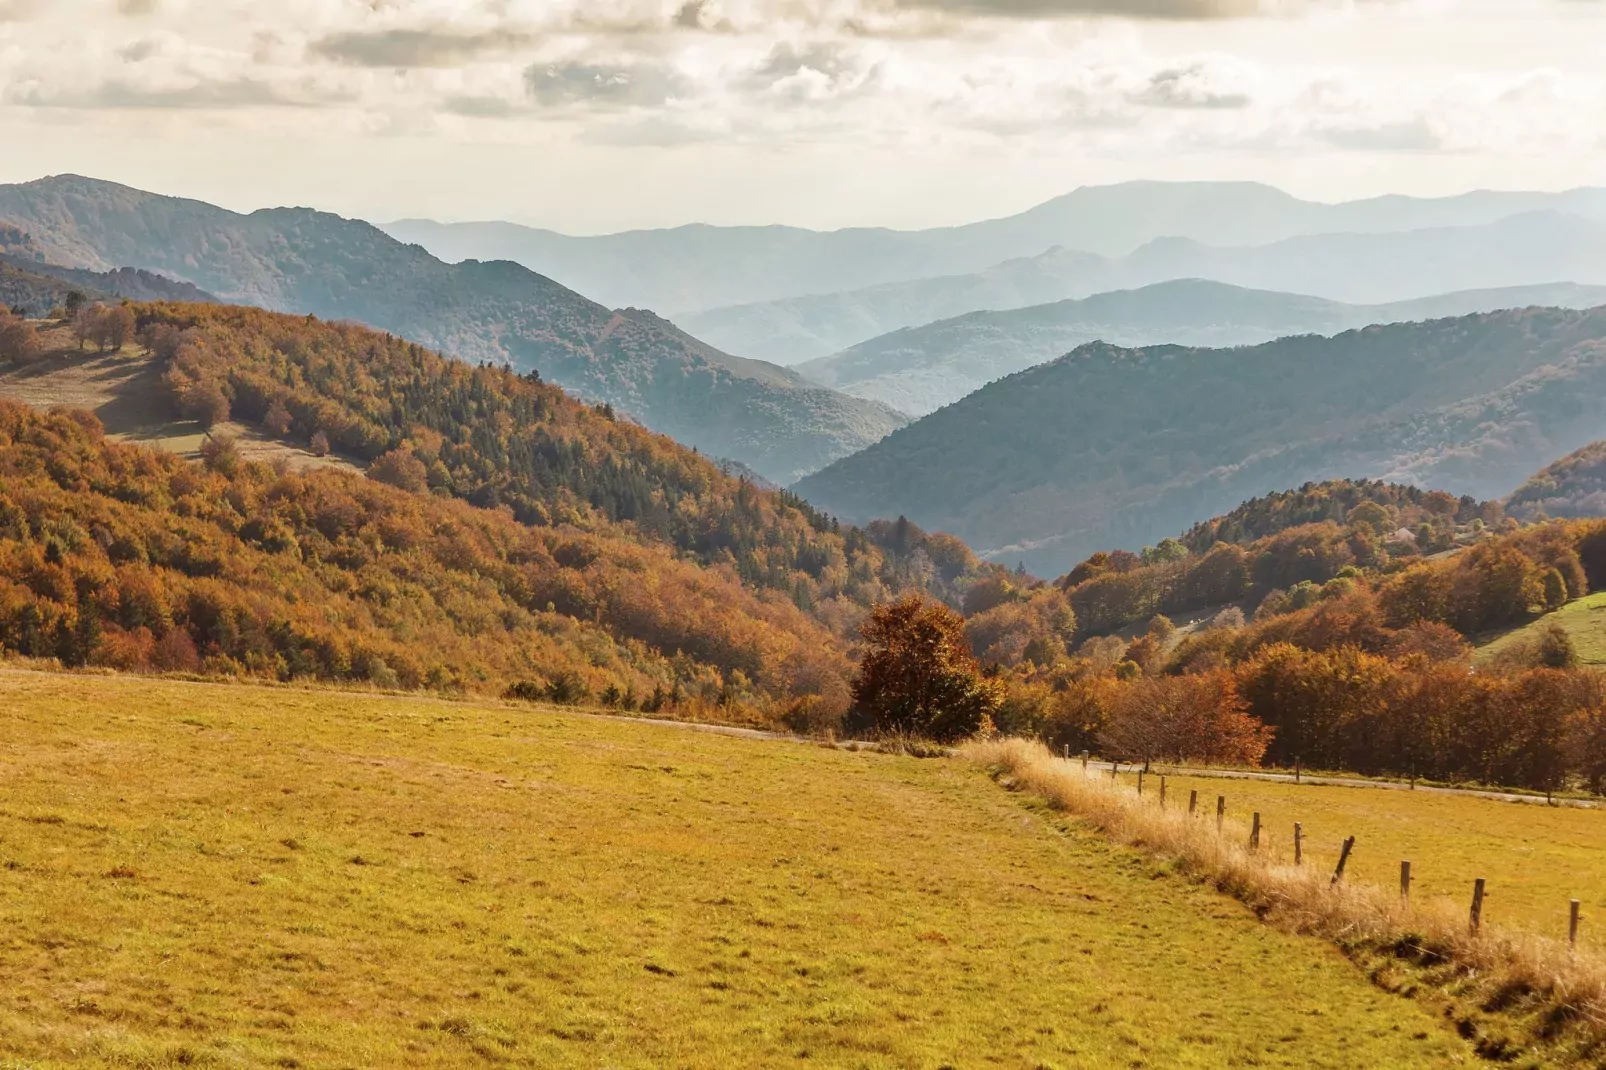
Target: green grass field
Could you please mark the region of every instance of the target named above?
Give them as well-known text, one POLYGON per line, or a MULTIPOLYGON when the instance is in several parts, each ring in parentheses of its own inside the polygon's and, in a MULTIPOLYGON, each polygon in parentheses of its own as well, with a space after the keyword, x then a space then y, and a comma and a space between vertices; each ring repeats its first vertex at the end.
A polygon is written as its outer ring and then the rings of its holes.
POLYGON ((1141 856, 1075 830, 964 764, 740 738, 542 710, 246 687, 0 672, 0 1066, 572 1066, 1439 1067, 1469 1062, 1470 1052, 1430 1007, 1382 992, 1327 944, 1265 927, 1237 902, 1171 875, 1141 856))
POLYGON ((1523 627, 1495 636, 1479 646, 1478 655, 1480 659, 1494 656, 1510 646, 1538 636, 1542 630, 1559 623, 1570 634, 1581 663, 1606 667, 1606 591, 1576 600, 1523 627))
MULTIPOLYGON (((1198 790, 1200 819, 1213 823, 1217 797, 1226 796, 1230 834, 1243 836, 1255 810, 1263 816, 1262 846, 1291 856, 1294 821, 1303 824, 1305 858, 1309 864, 1333 869, 1344 837, 1354 835, 1357 841, 1347 871, 1349 878, 1397 889, 1401 860, 1411 860, 1414 898, 1442 895, 1468 903, 1475 878, 1486 877, 1488 890, 1484 916, 1489 923, 1561 938, 1566 936, 1569 899, 1579 898, 1586 918, 1580 938, 1601 947, 1606 943, 1606 811, 1508 802, 1428 792, 1173 776, 1167 778, 1168 806, 1187 807, 1190 790, 1198 790)), ((1145 797, 1158 806, 1159 776, 1145 776, 1145 797)), ((1121 779, 1132 785, 1136 778, 1123 772, 1121 779)))

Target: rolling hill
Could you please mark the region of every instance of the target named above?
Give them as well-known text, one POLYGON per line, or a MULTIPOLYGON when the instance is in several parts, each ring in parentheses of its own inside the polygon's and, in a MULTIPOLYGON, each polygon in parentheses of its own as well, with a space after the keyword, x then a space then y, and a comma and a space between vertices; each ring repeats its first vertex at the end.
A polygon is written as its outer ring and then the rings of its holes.
POLYGON ((1606 517, 1606 441, 1595 441, 1547 466, 1526 480, 1506 501, 1507 510, 1520 517, 1529 518, 1541 512, 1552 517, 1606 517))
POLYGON ((1301 295, 1255 290, 1197 279, 1187 279, 1022 309, 974 313, 877 337, 834 355, 796 365, 796 370, 816 381, 854 395, 879 400, 911 415, 924 415, 953 402, 992 381, 1056 357, 1090 341, 1103 341, 1122 346, 1176 344, 1199 347, 1250 345, 1298 334, 1334 334, 1372 324, 1422 320, 1509 308, 1536 306, 1580 308, 1606 304, 1606 287, 1559 284, 1461 292, 1384 305, 1352 305, 1301 295))
POLYGON ((472 361, 489 361, 535 371, 591 400, 605 401, 655 429, 714 455, 739 459, 770 479, 786 482, 875 441, 905 421, 885 407, 814 385, 784 368, 730 356, 706 345, 653 314, 633 309, 613 311, 513 262, 444 264, 417 246, 404 245, 368 224, 302 208, 268 209, 244 216, 196 201, 165 197, 72 175, 0 187, 0 219, 28 233, 37 249, 52 262, 99 272, 129 266, 170 274, 229 300, 333 319, 354 319, 472 361))
POLYGON ((796 485, 815 505, 848 518, 903 514, 916 522, 954 532, 988 556, 1025 563, 1040 575, 1063 571, 1095 548, 1142 546, 1270 490, 1333 477, 1386 478, 1484 498, 1497 496, 1545 461, 1606 435, 1606 311, 1528 309, 1350 331, 1332 338, 1294 337, 1254 347, 1209 350, 1171 345, 1130 350, 1098 342, 988 386, 796 485))
POLYGON ((1606 284, 1606 221, 1544 210, 1483 224, 1392 232, 1327 233, 1291 238, 1265 245, 1210 245, 1188 238, 1159 238, 1122 257, 1108 257, 1066 248, 1005 262, 976 273, 932 278, 678 315, 677 322, 713 344, 788 364, 827 356, 880 335, 977 311, 1014 309, 1180 279, 1204 279, 1249 288, 1311 295, 1345 303, 1375 304, 1420 299, 1458 291, 1552 284, 1564 280, 1585 284, 1606 284))
MULTIPOLYGON (((699 225, 579 238, 503 222, 446 224, 409 219, 385 226, 396 238, 421 244, 443 260, 508 259, 559 279, 609 304, 651 306, 683 322, 685 312, 835 292, 938 276, 976 273, 1012 258, 1033 257, 1056 245, 1119 258, 1156 239, 1178 237, 1219 246, 1267 244, 1302 235, 1337 232, 1384 232, 1447 226, 1477 226, 1525 212, 1553 210, 1606 219, 1606 192, 1587 188, 1563 193, 1479 192, 1439 199, 1388 196, 1332 205, 1305 201, 1266 185, 1244 182, 1134 182, 1081 188, 1017 215, 965 225, 918 231, 857 228, 824 233, 789 227, 719 227, 699 225)), ((809 354, 823 355, 892 328, 883 326, 809 354)), ((1010 306, 976 304, 910 321, 914 324, 980 308, 1010 306)), ((1073 295, 1062 292, 1019 303, 1024 305, 1073 295)), ((780 353, 765 352, 766 359, 783 359, 780 353)))

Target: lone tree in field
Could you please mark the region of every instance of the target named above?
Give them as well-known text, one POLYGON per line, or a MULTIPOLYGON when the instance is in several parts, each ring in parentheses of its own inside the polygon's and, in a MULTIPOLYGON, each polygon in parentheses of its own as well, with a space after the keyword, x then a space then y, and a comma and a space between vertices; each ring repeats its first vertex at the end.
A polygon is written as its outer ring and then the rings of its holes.
POLYGON ((983 675, 965 639, 963 618, 947 606, 912 596, 876 607, 860 631, 868 646, 854 682, 854 697, 879 731, 903 733, 943 741, 954 741, 976 733, 998 709, 1003 699, 1003 684, 983 675))

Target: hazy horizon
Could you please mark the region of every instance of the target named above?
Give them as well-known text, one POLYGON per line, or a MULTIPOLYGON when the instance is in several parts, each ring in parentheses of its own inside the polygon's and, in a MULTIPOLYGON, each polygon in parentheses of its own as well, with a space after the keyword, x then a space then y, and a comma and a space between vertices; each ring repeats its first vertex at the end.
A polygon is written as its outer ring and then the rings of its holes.
POLYGON ((1606 182, 1606 6, 1550 0, 820 0, 399 0, 381 5, 335 0, 0 0, 0 182, 72 171, 242 210, 298 203, 365 219, 506 220, 578 235, 687 224, 921 228, 1007 216, 1079 187, 1139 179, 1263 181, 1305 199, 1331 202, 1394 193, 1434 197, 1478 189, 1554 190, 1606 182))

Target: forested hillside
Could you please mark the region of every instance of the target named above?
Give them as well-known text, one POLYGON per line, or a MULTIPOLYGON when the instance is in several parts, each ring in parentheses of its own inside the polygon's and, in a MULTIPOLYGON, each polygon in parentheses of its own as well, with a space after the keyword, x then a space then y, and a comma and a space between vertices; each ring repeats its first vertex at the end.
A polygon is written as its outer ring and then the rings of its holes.
POLYGON ((786 369, 722 354, 648 312, 631 309, 615 312, 512 262, 446 265, 417 246, 403 245, 368 224, 306 209, 274 209, 243 216, 198 202, 162 197, 107 183, 69 176, 0 188, 0 218, 29 233, 34 245, 53 262, 101 271, 130 265, 176 276, 222 297, 278 310, 360 321, 469 360, 509 363, 521 371, 538 370, 549 380, 601 402, 705 452, 745 462, 768 477, 784 483, 875 441, 905 420, 884 406, 843 395, 804 380, 786 369))
MULTIPOLYGON (((144 386, 113 403, 122 418, 130 407, 150 408, 135 423, 187 422, 198 431, 232 419, 253 434, 294 447, 298 456, 331 454, 366 466, 371 477, 412 491, 462 499, 537 526, 563 525, 665 546, 695 563, 723 571, 754 590, 776 591, 844 637, 851 637, 867 606, 904 591, 919 590, 956 605, 983 568, 961 541, 902 522, 846 529, 786 492, 762 489, 705 456, 612 415, 605 406, 586 406, 532 375, 456 361, 371 329, 236 306, 155 304, 119 306, 127 321, 126 347, 109 355, 81 352, 66 329, 12 324, 10 331, 31 334, 22 381, 71 371, 79 363, 144 386)), ((85 319, 98 322, 107 313, 92 307, 85 319)))
POLYGON ((1095 553, 1053 584, 1022 583, 975 588, 966 632, 984 659, 996 663, 1007 693, 994 720, 1007 731, 1039 735, 1052 744, 1135 761, 1305 762, 1307 766, 1556 789, 1570 782, 1606 788, 1606 676, 1584 666, 1566 631, 1543 627, 1546 615, 1606 585, 1606 527, 1599 521, 1555 522, 1523 529, 1495 505, 1384 484, 1338 481, 1262 498, 1139 553, 1095 553), (1539 621, 1471 671, 1474 640, 1539 621))
POLYGON ((1551 517, 1606 517, 1606 441, 1596 441, 1556 461, 1528 479, 1507 499, 1506 506, 1516 517, 1529 518, 1541 513, 1551 517))
POLYGON ((503 514, 329 470, 292 474, 241 462, 221 441, 201 467, 163 453, 107 442, 93 418, 81 413, 36 414, 0 401, 0 648, 77 665, 371 683, 394 687, 495 692, 523 684, 521 693, 572 702, 588 697, 623 706, 745 705, 774 717, 798 702, 843 707, 847 659, 833 637, 783 597, 756 595, 723 570, 702 568, 620 532, 563 525, 530 528, 503 514))
POLYGON ((1606 288, 1565 283, 1451 293, 1418 300, 1379 305, 1351 305, 1308 296, 1250 289, 1198 279, 1185 279, 1074 300, 1011 310, 977 312, 872 338, 843 352, 797 365, 798 371, 823 384, 921 416, 964 397, 987 383, 1057 357, 1087 342, 1102 341, 1121 346, 1172 344, 1200 347, 1251 345, 1300 334, 1330 335, 1370 325, 1413 321, 1532 306, 1582 308, 1606 305, 1606 288))
POLYGON ((1485 498, 1497 496, 1542 464, 1606 433, 1606 418, 1590 399, 1606 395, 1606 312, 1529 309, 1353 331, 1332 338, 1300 337, 1248 348, 1213 350, 1166 346, 1129 350, 1098 343, 1002 380, 799 483, 797 490, 819 507, 848 519, 897 514, 959 535, 982 553, 1044 573, 1062 571, 1097 548, 1143 546, 1270 488, 1335 477, 1387 478, 1485 498))

